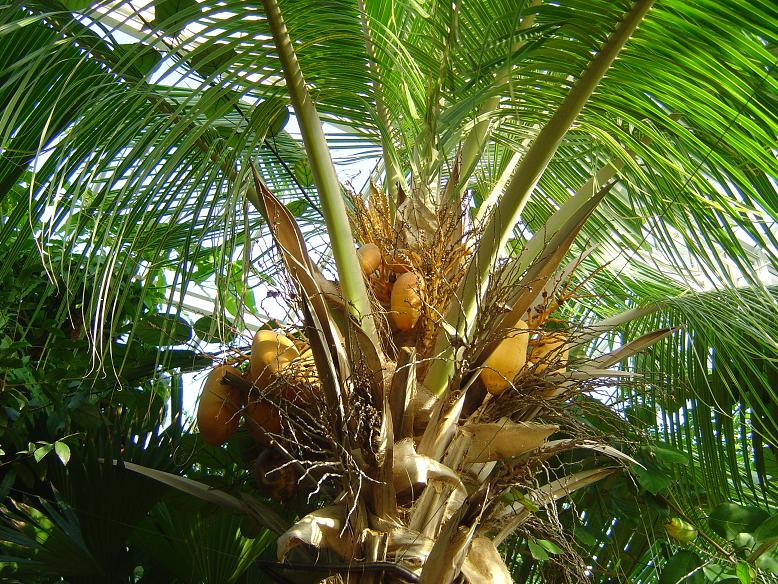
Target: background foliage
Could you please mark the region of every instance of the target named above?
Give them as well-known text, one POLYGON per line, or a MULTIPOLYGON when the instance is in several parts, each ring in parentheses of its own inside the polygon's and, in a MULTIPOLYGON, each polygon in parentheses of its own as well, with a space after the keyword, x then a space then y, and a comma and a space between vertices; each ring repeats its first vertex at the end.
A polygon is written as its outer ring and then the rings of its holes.
MULTIPOLYGON (((281 287, 260 216, 245 203, 249 158, 298 219, 325 264, 330 260, 310 169, 289 120, 288 100, 263 12, 254 4, 238 1, 159 0, 151 6, 49 0, 7 3, 0 10, 0 252, 0 407, 3 577, 27 582, 63 576, 70 581, 191 581, 262 581, 253 560, 272 542, 267 531, 242 538, 238 519, 192 503, 97 461, 115 457, 186 475, 226 489, 253 490, 246 466, 256 449, 243 432, 224 450, 203 445, 182 417, 183 373, 204 367, 224 349, 242 346, 243 322, 265 317, 261 296, 267 283, 281 287), (213 304, 193 310, 190 294, 206 295, 213 304)), ((659 0, 563 141, 514 228, 511 244, 518 249, 593 172, 609 163, 620 166, 620 183, 585 228, 575 252, 597 245, 585 266, 596 274, 585 286, 590 296, 570 305, 570 318, 589 323, 641 306, 661 308, 581 348, 587 352, 665 326, 682 327, 676 336, 624 365, 646 376, 646 384, 623 383, 604 398, 616 409, 618 421, 593 399, 582 405, 582 420, 606 432, 618 427, 625 443, 636 444, 645 470, 580 493, 558 516, 590 561, 593 581, 674 582, 704 563, 686 581, 749 582, 757 562, 762 580, 777 572, 773 549, 778 459, 777 187, 778 83, 775 73, 778 10, 771 1, 659 0), (668 537, 664 523, 679 517, 707 536, 687 544, 668 537)), ((335 154, 389 164, 449 179, 457 148, 480 121, 490 122, 489 136, 468 186, 475 216, 517 154, 521 155, 630 4, 624 1, 541 3, 491 0, 480 2, 367 1, 374 53, 367 51, 357 2, 285 0, 280 4, 335 154), (532 28, 517 33, 517 23, 528 14, 536 15, 532 28), (482 109, 492 96, 499 96, 499 107, 482 109)), ((521 537, 505 546, 517 581, 553 579, 555 544, 521 537)))

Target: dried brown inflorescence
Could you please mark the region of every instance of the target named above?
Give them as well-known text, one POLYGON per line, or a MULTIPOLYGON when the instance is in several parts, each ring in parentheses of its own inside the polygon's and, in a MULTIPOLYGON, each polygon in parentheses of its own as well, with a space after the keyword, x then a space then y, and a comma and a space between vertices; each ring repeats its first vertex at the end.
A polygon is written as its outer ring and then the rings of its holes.
POLYGON ((477 233, 473 228, 465 229, 465 210, 455 205, 442 206, 426 213, 411 211, 392 210, 386 195, 379 187, 371 183, 368 198, 352 196, 351 226, 355 236, 361 245, 374 245, 380 250, 383 261, 378 270, 368 276, 368 282, 373 293, 377 312, 392 314, 391 298, 393 287, 399 278, 409 278, 403 274, 411 273, 416 276, 416 289, 420 297, 419 316, 410 328, 395 323, 389 318, 390 327, 383 327, 382 341, 385 349, 394 356, 397 346, 415 346, 420 363, 429 357, 443 315, 465 273, 465 267, 470 259, 477 233), (418 227, 421 221, 426 221, 424 230, 418 227), (406 334, 396 335, 397 329, 406 334))

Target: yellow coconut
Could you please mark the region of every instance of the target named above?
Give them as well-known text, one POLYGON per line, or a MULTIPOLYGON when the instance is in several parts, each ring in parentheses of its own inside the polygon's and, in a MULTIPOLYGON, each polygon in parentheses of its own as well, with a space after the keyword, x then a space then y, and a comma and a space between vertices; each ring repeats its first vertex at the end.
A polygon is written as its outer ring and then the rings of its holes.
POLYGON ((201 436, 206 442, 215 445, 223 444, 236 431, 239 421, 239 414, 241 403, 241 393, 239 389, 222 381, 223 376, 228 373, 240 376, 240 371, 233 367, 222 365, 214 368, 207 377, 200 398, 197 411, 197 421, 201 436))
POLYGON ((272 381, 273 376, 286 367, 292 361, 299 356, 299 352, 292 339, 276 332, 268 330, 259 330, 254 337, 250 358, 250 371, 249 380, 258 386, 264 388, 272 381))
POLYGON ((555 371, 564 373, 569 356, 568 335, 562 332, 547 332, 541 334, 537 342, 529 356, 529 360, 534 366, 534 371, 537 375, 547 369, 549 365, 553 365, 555 371))
POLYGON ((391 313, 394 322, 397 328, 401 331, 407 332, 412 330, 416 324, 420 316, 422 303, 419 293, 418 277, 413 272, 407 272, 398 276, 392 288, 390 301, 391 313))
POLYGON ((312 403, 319 388, 319 379, 312 351, 310 347, 306 347, 301 350, 300 356, 290 363, 284 373, 286 382, 279 387, 279 393, 281 397, 297 405, 303 405, 312 403))
POLYGON ((382 260, 381 252, 378 246, 372 243, 368 243, 360 247, 357 251, 359 261, 363 274, 367 276, 371 275, 380 267, 382 260))
POLYGON ((295 377, 306 383, 312 384, 316 384, 319 380, 314 357, 311 348, 307 346, 300 354, 299 358, 295 360, 295 377))
POLYGON ((507 389, 514 378, 525 367, 529 335, 526 322, 519 320, 508 334, 497 346, 484 362, 480 375, 485 387, 491 394, 498 395, 507 389))
POLYGON ((247 428, 257 442, 266 447, 270 447, 271 443, 267 434, 272 434, 276 435, 280 434, 282 428, 280 411, 270 403, 260 400, 255 394, 252 398, 250 394, 248 403, 243 411, 244 415, 247 419, 247 428))

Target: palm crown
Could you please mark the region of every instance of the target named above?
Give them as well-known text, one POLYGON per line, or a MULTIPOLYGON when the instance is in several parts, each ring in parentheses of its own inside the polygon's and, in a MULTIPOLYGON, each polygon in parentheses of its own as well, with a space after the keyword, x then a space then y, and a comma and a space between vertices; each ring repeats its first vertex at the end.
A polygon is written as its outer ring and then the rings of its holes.
MULTIPOLYGON (((0 244, 13 251, 34 237, 24 261, 40 261, 65 284, 60 315, 78 309, 98 357, 111 355, 116 338, 129 345, 146 330, 168 336, 173 317, 157 321, 128 293, 127 278, 137 279, 151 312, 179 313, 199 286, 217 287, 208 339, 226 328, 223 316, 255 311, 251 291, 258 265, 264 277, 289 282, 298 327, 277 327, 263 362, 256 336, 248 371, 219 369, 212 386, 221 388, 211 419, 236 427, 239 418, 267 449, 256 462, 260 482, 284 499, 297 491, 311 505, 291 527, 256 500, 199 490, 192 481, 127 463, 127 467, 239 510, 278 535, 278 556, 311 563, 299 543, 326 549, 337 566, 362 565, 364 579, 510 581, 510 571, 494 546, 501 544, 515 577, 532 578, 543 554, 559 559, 544 577, 581 578, 592 572, 564 528, 587 528, 613 544, 598 553, 598 566, 628 580, 652 578, 656 536, 647 528, 628 539, 636 554, 624 568, 619 550, 639 513, 609 508, 589 485, 604 479, 615 494, 633 485, 684 525, 724 500, 773 506, 775 492, 768 479, 774 460, 775 298, 776 241, 774 21, 778 14, 770 2, 468 2, 263 0, 263 5, 163 0, 150 5, 35 2, 3 8, 0 92, 9 105, 2 120, 0 244), (345 192, 330 154, 342 145, 379 161, 363 193, 345 192), (268 227, 284 269, 261 259, 273 251, 255 236, 268 227), (326 232, 328 246, 320 257, 313 261, 305 244, 326 232), (301 141, 283 130, 290 104, 300 129, 301 141), (590 395, 599 390, 612 394, 616 414, 590 395), (635 449, 629 443, 649 437, 662 443, 635 449), (96 261, 107 261, 100 277, 88 280, 96 261), (514 555, 521 541, 528 542, 531 558, 514 555), (671 488, 667 475, 692 489, 671 488), (637 483, 616 469, 629 465, 637 483)), ((705 545, 726 557, 728 533, 714 530, 705 545)), ((744 559, 755 569, 761 555, 758 539, 744 559)), ((686 551, 684 568, 701 566, 700 556, 686 551)), ((127 356, 111 361, 121 375, 127 356)))

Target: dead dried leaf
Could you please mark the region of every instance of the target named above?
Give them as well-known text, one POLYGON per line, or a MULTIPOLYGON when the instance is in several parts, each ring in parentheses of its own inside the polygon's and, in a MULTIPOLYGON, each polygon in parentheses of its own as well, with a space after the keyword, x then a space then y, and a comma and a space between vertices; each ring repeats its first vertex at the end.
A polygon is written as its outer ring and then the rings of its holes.
POLYGON ((469 551, 462 567, 462 572, 470 583, 477 584, 487 583, 492 584, 512 584, 512 579, 509 571, 492 540, 485 537, 476 537, 472 542, 469 551))
POLYGON ((334 505, 319 509, 309 514, 304 517, 278 538, 277 543, 277 556, 279 561, 283 561, 290 550, 299 545, 305 544, 320 549, 331 549, 342 558, 351 558, 354 550, 354 542, 348 531, 342 533, 346 520, 346 511, 342 505, 334 505))
POLYGON ((422 571, 419 583, 424 584, 444 582, 453 582, 461 571, 469 551, 477 525, 457 527, 454 523, 450 523, 439 536, 431 553, 422 571))
POLYGON ((472 442, 465 458, 465 463, 480 463, 508 458, 529 452, 542 446, 548 436, 558 430, 558 426, 531 422, 512 422, 504 417, 499 423, 467 424, 462 427, 460 431, 469 433, 472 437, 472 442))
POLYGON ((458 428, 458 423, 465 401, 467 391, 474 381, 474 375, 463 389, 459 397, 443 416, 441 416, 445 402, 443 397, 439 398, 430 417, 430 421, 423 435, 418 449, 420 453, 427 455, 439 461, 448 447, 458 428))
POLYGON ((394 445, 393 454, 393 481, 396 491, 400 493, 421 485, 425 485, 431 480, 437 480, 450 484, 456 488, 465 489, 457 474, 452 469, 433 459, 417 453, 412 438, 402 440, 394 445))

